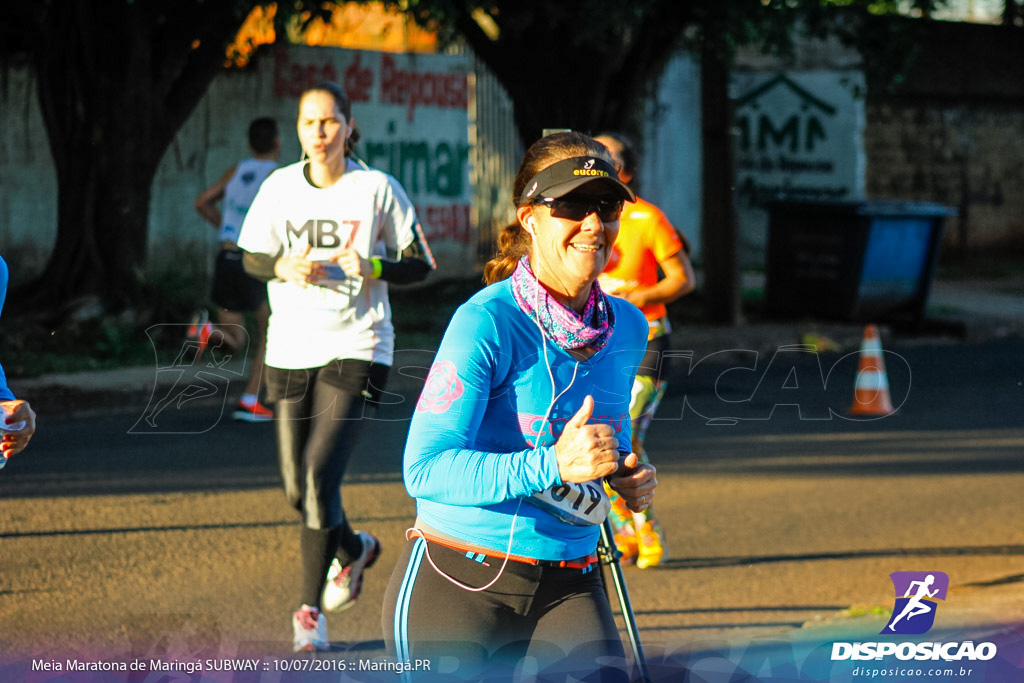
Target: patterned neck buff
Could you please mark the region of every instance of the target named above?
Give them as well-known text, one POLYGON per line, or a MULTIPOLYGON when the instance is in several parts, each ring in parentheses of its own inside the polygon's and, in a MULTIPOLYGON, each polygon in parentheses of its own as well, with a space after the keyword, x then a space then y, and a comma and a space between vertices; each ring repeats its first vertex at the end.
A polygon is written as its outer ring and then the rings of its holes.
POLYGON ((523 256, 511 277, 511 287, 514 298, 521 309, 532 318, 538 320, 547 337, 564 350, 591 348, 598 351, 607 344, 614 326, 614 317, 607 298, 596 281, 592 284, 590 293, 582 315, 576 313, 559 302, 539 283, 528 262, 528 258, 523 256))

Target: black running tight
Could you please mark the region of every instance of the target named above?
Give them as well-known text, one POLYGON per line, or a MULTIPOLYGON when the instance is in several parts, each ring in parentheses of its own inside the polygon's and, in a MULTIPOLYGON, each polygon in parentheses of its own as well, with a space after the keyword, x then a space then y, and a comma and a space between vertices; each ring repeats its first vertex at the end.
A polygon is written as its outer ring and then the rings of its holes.
POLYGON ((386 380, 388 367, 363 361, 344 360, 322 368, 291 370, 267 367, 268 399, 274 402, 279 466, 287 502, 301 514, 303 523, 301 541, 303 564, 302 603, 317 606, 328 568, 336 553, 345 565, 361 553, 362 543, 349 524, 342 503, 341 485, 349 460, 357 446, 360 435, 386 380))

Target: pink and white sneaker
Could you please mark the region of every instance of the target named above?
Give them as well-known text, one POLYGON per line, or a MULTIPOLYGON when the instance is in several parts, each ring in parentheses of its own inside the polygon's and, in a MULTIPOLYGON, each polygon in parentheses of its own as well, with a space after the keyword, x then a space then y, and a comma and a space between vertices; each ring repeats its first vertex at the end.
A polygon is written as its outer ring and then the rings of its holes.
POLYGON ((322 597, 322 606, 327 611, 333 612, 345 610, 353 605, 361 592, 362 574, 365 569, 373 565, 381 551, 381 545, 379 540, 367 532, 361 531, 359 535, 363 544, 363 551, 359 557, 348 565, 343 568, 337 558, 333 560, 328 573, 328 578, 322 597))
POLYGON ((303 604, 292 616, 293 630, 293 652, 311 652, 330 649, 327 634, 326 618, 318 608, 303 604))

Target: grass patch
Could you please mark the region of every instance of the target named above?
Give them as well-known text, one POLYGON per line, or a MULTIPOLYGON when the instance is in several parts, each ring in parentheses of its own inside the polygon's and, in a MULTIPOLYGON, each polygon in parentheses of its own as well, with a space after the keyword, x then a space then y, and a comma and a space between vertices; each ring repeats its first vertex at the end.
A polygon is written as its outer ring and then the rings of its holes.
MULTIPOLYGON (((145 285, 150 308, 82 321, 70 320, 51 328, 42 328, 40 323, 5 315, 0 324, 0 363, 10 379, 38 377, 45 374, 114 369, 137 366, 169 365, 181 351, 187 324, 193 310, 201 306, 208 306, 208 280, 198 259, 181 259, 183 267, 170 267, 152 274, 145 285)), ((456 308, 483 286, 478 278, 433 283, 422 287, 392 287, 391 296, 397 347, 405 349, 436 349, 456 308)), ((255 321, 247 317, 250 335, 256 332, 255 321)))
POLYGON ((143 276, 139 301, 146 302, 117 314, 105 314, 97 307, 92 311, 78 311, 59 323, 45 323, 40 316, 26 315, 17 318, 6 308, 0 324, 0 362, 9 378, 35 377, 44 374, 113 369, 153 364, 155 357, 173 357, 180 348, 184 330, 193 310, 207 304, 210 285, 205 256, 198 245, 184 244, 165 254, 151 266, 143 276))
POLYGON ((891 610, 880 606, 853 606, 847 609, 841 611, 842 616, 848 618, 855 618, 881 616, 887 616, 891 615, 891 610))
POLYGON ((85 322, 65 324, 48 330, 28 325, 23 326, 14 334, 6 332, 17 325, 17 321, 5 320, 3 326, 5 330, 0 346, 0 358, 8 378, 34 377, 42 374, 114 369, 121 367, 153 363, 154 354, 152 345, 144 335, 138 333, 135 326, 121 317, 108 316, 85 322))

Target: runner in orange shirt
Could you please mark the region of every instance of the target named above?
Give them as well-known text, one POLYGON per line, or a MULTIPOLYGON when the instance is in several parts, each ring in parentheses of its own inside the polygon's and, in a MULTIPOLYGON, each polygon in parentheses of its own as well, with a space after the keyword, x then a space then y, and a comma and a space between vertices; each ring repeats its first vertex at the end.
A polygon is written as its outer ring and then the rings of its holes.
MULTIPOLYGON (((694 290, 695 285, 693 269, 688 255, 689 245, 659 208, 637 196, 637 202, 625 204, 620 219, 620 230, 608 265, 599 278, 600 285, 606 293, 624 298, 638 307, 645 314, 650 327, 647 352, 633 386, 630 413, 633 424, 633 450, 645 462, 649 462, 643 443, 645 431, 665 391, 666 361, 663 354, 669 347, 671 330, 665 305, 694 290)), ((668 556, 664 534, 650 507, 644 513, 632 513, 614 492, 609 491, 613 504, 611 516, 617 546, 625 562, 635 561, 637 568, 653 567, 668 556)), ((631 141, 620 133, 604 133, 594 138, 609 148, 621 180, 632 186, 636 179, 638 156, 631 141)))

